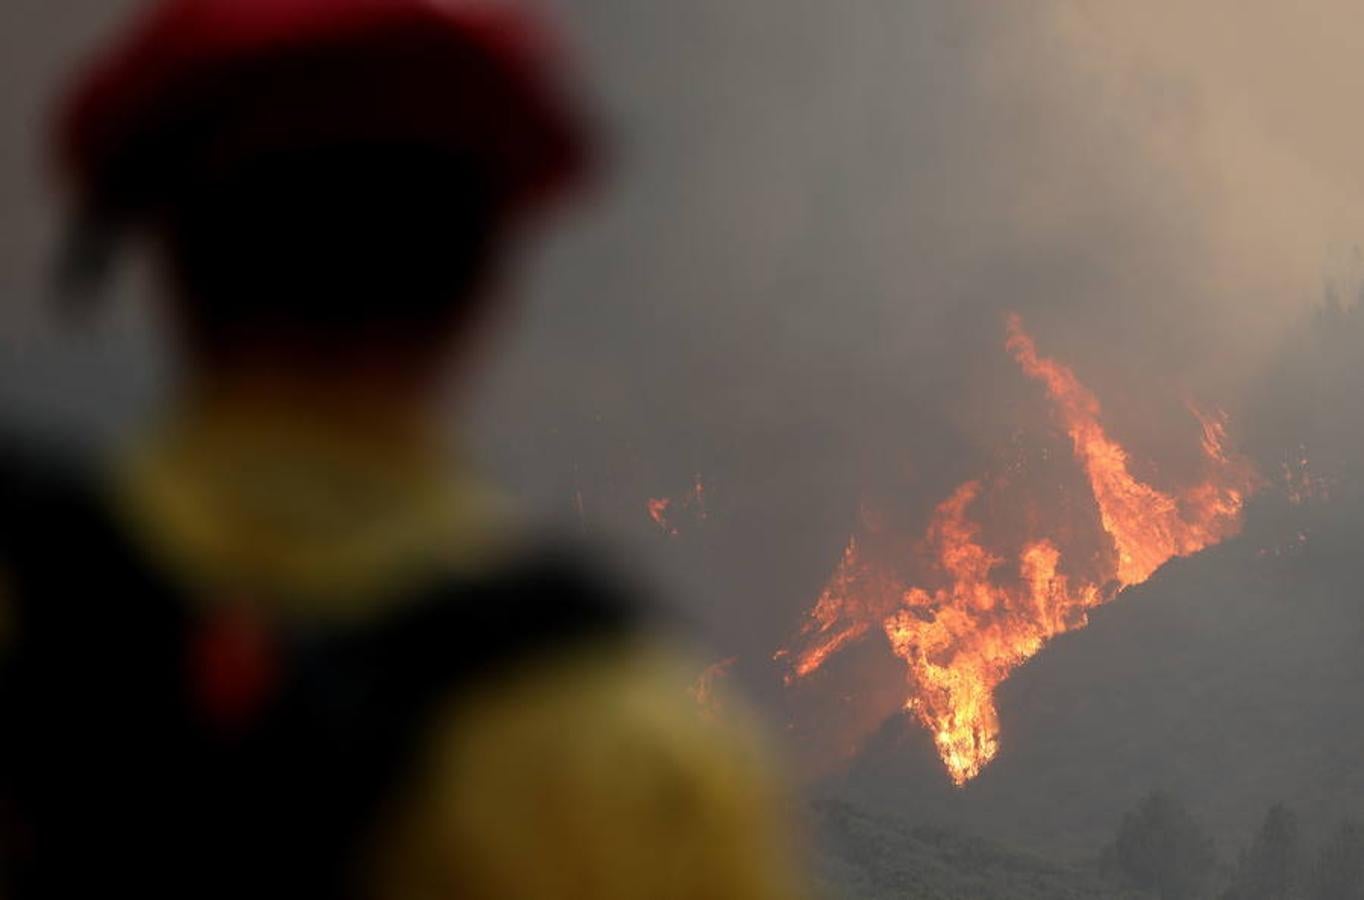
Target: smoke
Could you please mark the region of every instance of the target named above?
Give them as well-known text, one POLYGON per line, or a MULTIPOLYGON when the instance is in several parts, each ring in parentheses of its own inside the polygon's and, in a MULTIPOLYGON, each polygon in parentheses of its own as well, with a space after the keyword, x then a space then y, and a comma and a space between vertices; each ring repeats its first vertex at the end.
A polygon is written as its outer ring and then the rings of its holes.
MULTIPOLYGON (((767 659, 815 598, 860 523, 881 518, 916 534, 951 488, 986 468, 1037 407, 999 343, 1002 312, 1011 310, 1104 401, 1104 422, 1161 485, 1197 462, 1198 429, 1185 404, 1228 409, 1233 442, 1255 419, 1266 456, 1300 440, 1286 431, 1302 396, 1264 389, 1287 335, 1320 299, 1324 277, 1340 279, 1364 230, 1364 121, 1355 94, 1364 80, 1364 31, 1349 0, 1318 0, 1307 10, 1271 0, 986 3, 949 0, 715 0, 644 4, 634 0, 556 0, 608 125, 613 173, 592 206, 568 217, 526 259, 519 310, 461 425, 476 453, 532 514, 632 551, 692 614, 735 676, 763 691, 767 659), (649 515, 650 499, 684 497, 703 478, 707 511, 660 529, 649 515)), ((164 386, 144 282, 125 279, 94 336, 59 336, 41 313, 46 268, 62 209, 42 177, 41 116, 66 64, 130 3, 18 0, 0 13, 7 77, 0 80, 0 287, 0 410, 81 430, 124 424, 164 386)))
POLYGON ((523 329, 482 396, 482 445, 532 506, 565 510, 581 488, 590 525, 629 534, 646 521, 645 498, 684 491, 697 471, 712 489, 709 532, 669 546, 661 562, 726 644, 727 655, 770 643, 833 568, 858 510, 891 505, 890 515, 922 516, 1018 426, 1022 394, 997 347, 1001 311, 1014 310, 1106 400, 1106 419, 1137 457, 1178 470, 1197 441, 1185 404, 1227 407, 1235 436, 1283 332, 1320 298, 1322 280, 1364 230, 1364 177, 1355 165, 1364 137, 1348 93, 1362 59, 1344 2, 1296 16, 1271 3, 968 4, 868 0, 854 4, 697 2, 662 11, 629 2, 561 2, 612 124, 617 165, 613 184, 536 262, 523 329))
MULTIPOLYGON (((1281 414, 1315 404, 1315 395, 1265 389, 1283 354, 1312 354, 1311 343, 1285 344, 1320 301, 1324 279, 1340 279, 1362 234, 1364 125, 1350 114, 1364 64, 1350 7, 1332 1, 1299 15, 1270 3, 1149 4, 796 3, 696 2, 661 13, 626 3, 568 3, 619 136, 617 183, 538 263, 525 329, 483 396, 484 444, 530 505, 566 513, 574 489, 585 492, 588 532, 636 536, 662 581, 697 614, 734 676, 782 708, 767 662, 836 569, 849 536, 870 520, 918 535, 952 487, 988 469, 1038 411, 999 343, 1003 311, 1018 310, 1036 337, 1104 400, 1104 425, 1131 453, 1140 477, 1165 490, 1195 481, 1200 432, 1187 406, 1227 409, 1233 446, 1256 430, 1260 469, 1274 476, 1281 451, 1301 440, 1281 414), (647 519, 646 498, 684 493, 696 471, 705 475, 710 515, 704 525, 661 540, 647 519)), ((1273 800, 1273 778, 1292 796, 1321 796, 1319 772, 1256 730, 1256 720, 1315 727, 1311 709, 1279 690, 1258 693, 1275 711, 1243 701, 1238 685, 1303 683, 1281 673, 1334 665, 1340 654, 1310 650, 1336 616, 1325 597, 1351 583, 1344 569, 1311 581, 1321 608, 1287 651, 1235 623, 1252 622, 1267 635, 1284 625, 1292 578, 1245 565, 1259 550, 1298 540, 1285 521, 1253 522, 1255 549, 1235 548, 1195 567, 1196 590, 1161 577, 1006 687, 999 708, 1009 746, 968 796, 927 797, 941 780, 928 740, 891 729, 853 765, 865 795, 1030 842, 1083 848, 1086 834, 1129 802, 1113 781, 1179 786, 1228 830, 1273 800), (1223 734, 1258 735, 1267 748, 1219 771, 1223 734), (1177 702, 1191 683, 1207 687, 1204 702, 1177 702)), ((795 736, 861 734, 897 705, 894 665, 850 654, 830 676, 842 689, 797 717, 795 736)))
MULTIPOLYGON (((594 207, 567 219, 528 260, 522 313, 482 391, 470 440, 531 509, 563 517, 570 526, 630 536, 647 524, 646 499, 683 493, 699 471, 712 487, 709 534, 667 554, 701 617, 742 644, 770 642, 832 567, 863 499, 923 515, 1015 426, 1020 393, 996 345, 1001 311, 1014 310, 1105 399, 1111 424, 1139 455, 1176 465, 1189 440, 1182 410, 1189 399, 1231 410, 1234 431, 1266 359, 1364 232, 1364 121, 1353 114, 1364 55, 1347 0, 1316 2, 1310 15, 1270 1, 1107 4, 1057 0, 1019 4, 870 0, 834 5, 813 0, 705 0, 663 8, 619 0, 559 0, 552 6, 582 53, 584 81, 601 102, 614 168, 594 207)), ((74 345, 42 322, 43 284, 62 209, 44 177, 41 139, 45 108, 77 52, 134 3, 13 4, 4 53, 14 74, 0 89, 5 209, 0 257, 6 295, 1 395, 8 409, 104 425, 146 405, 164 365, 147 333, 143 282, 119 283, 115 320, 74 345)))

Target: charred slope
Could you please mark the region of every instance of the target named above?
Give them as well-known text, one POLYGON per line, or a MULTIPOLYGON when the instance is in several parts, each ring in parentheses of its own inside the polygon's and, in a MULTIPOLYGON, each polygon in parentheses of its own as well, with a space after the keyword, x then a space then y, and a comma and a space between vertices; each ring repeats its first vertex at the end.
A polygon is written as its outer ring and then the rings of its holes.
POLYGON ((1118 898, 1130 896, 1102 877, 1094 866, 1057 864, 1026 854, 1014 852, 994 843, 953 830, 914 824, 894 814, 872 812, 853 804, 825 796, 811 802, 810 816, 820 848, 818 861, 824 896, 841 900, 885 900, 907 898, 918 900, 1063 900, 1067 898, 1118 898))
POLYGON ((1150 580, 1094 613, 1089 628, 1059 638, 1000 688, 1002 747, 998 759, 963 790, 948 789, 941 770, 933 771, 929 739, 912 724, 891 723, 866 748, 836 790, 878 808, 905 812, 919 822, 950 823, 1014 845, 1065 857, 1091 856, 1110 840, 1123 813, 1154 787, 1172 792, 1202 819, 1228 860, 1270 804, 1281 799, 1299 809, 1309 826, 1328 827, 1341 818, 1364 815, 1364 564, 1364 502, 1337 501, 1308 512, 1267 503, 1251 511, 1245 536, 1199 556, 1170 563, 1150 580))

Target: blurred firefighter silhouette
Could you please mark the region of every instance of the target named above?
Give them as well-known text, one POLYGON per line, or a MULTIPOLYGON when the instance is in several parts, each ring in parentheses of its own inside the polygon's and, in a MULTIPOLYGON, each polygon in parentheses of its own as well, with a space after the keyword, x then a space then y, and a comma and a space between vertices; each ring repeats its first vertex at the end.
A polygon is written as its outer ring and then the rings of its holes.
POLYGON ((183 365, 170 405, 120 460, 62 463, 9 449, 0 463, 0 567, 4 588, 0 636, 0 898, 88 896, 107 892, 208 897, 759 898, 791 896, 776 794, 746 728, 698 717, 672 660, 641 624, 637 596, 579 556, 520 537, 487 490, 448 463, 437 416, 443 383, 457 377, 497 303, 499 276, 530 229, 594 173, 590 127, 565 84, 560 53, 537 19, 511 4, 431 0, 177 0, 155 4, 78 78, 58 120, 56 154, 72 189, 77 227, 64 272, 68 289, 89 293, 123 238, 142 237, 163 265, 166 313, 183 365))

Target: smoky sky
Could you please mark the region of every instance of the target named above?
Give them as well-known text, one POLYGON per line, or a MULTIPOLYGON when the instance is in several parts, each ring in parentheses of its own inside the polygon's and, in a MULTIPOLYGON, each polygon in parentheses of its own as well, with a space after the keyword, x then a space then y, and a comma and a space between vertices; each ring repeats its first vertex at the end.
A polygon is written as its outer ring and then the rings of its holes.
POLYGON ((647 530, 642 498, 680 492, 698 471, 712 487, 708 532, 662 554, 727 642, 789 626, 773 612, 804 603, 837 556, 863 497, 895 491, 926 507, 980 467, 1013 430, 1045 414, 1002 350, 1002 312, 1019 311, 1045 351, 1070 362, 1105 402, 1111 427, 1138 452, 1172 465, 1196 447, 1187 401, 1227 408, 1234 420, 1254 404, 1260 372, 1294 322, 1349 261, 1364 184, 1346 148, 1364 149, 1348 86, 1358 69, 1344 5, 1321 4, 1318 17, 1288 17, 1271 4, 1144 5, 1141 15, 1117 4, 793 3, 562 3, 588 59, 588 82, 602 99, 618 165, 599 203, 564 230, 531 272, 531 302, 479 405, 485 445, 536 503, 569 509, 579 489, 596 524, 647 530))
MULTIPOLYGON (((1364 224, 1364 121, 1356 113, 1364 72, 1364 38, 1348 0, 1162 3, 755 0, 559 0, 551 6, 580 55, 583 90, 598 103, 610 166, 590 204, 561 217, 526 255, 500 342, 472 395, 452 399, 451 420, 487 470, 530 515, 616 549, 697 621, 707 647, 753 681, 819 588, 870 504, 925 514, 961 480, 979 472, 1018 428, 1045 427, 1046 409, 1003 351, 1003 314, 1018 311, 1045 353, 1067 361, 1104 401, 1108 425, 1137 455, 1173 469, 1198 448, 1186 402, 1227 409, 1236 424, 1297 405, 1301 397, 1265 390, 1266 373, 1328 284, 1351 282, 1364 224), (650 497, 681 497, 701 476, 707 515, 688 514, 671 538, 647 516, 650 497)), ((48 105, 70 61, 134 4, 87 0, 8 0, 0 14, 0 288, 4 293, 0 399, 12 420, 100 436, 115 433, 156 403, 168 364, 146 301, 154 286, 136 261, 125 267, 97 319, 73 331, 52 324, 43 287, 63 214, 40 143, 48 105)))

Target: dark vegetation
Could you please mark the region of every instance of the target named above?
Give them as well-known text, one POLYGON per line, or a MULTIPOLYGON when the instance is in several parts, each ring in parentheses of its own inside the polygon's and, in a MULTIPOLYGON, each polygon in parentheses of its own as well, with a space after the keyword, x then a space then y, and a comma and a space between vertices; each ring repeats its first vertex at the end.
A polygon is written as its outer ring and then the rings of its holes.
POLYGON ((993 842, 950 829, 914 824, 904 818, 869 811, 846 802, 825 797, 811 803, 813 835, 820 848, 817 872, 824 896, 838 900, 885 900, 905 898, 932 900, 1040 900, 1082 898, 1139 898, 1144 895, 1130 890, 1092 863, 1066 864, 1011 850, 993 842))
POLYGON ((1154 791, 1123 817, 1111 841, 1092 858, 1063 863, 1008 849, 1002 845, 955 830, 915 824, 890 814, 875 814, 847 802, 826 797, 812 801, 810 817, 819 848, 818 873, 823 896, 845 900, 969 900, 1100 898, 1143 900, 1364 900, 1364 823, 1345 822, 1325 831, 1316 841, 1307 840, 1297 813, 1282 803, 1270 807, 1258 829, 1232 859, 1222 855, 1196 818, 1171 794, 1154 791))

